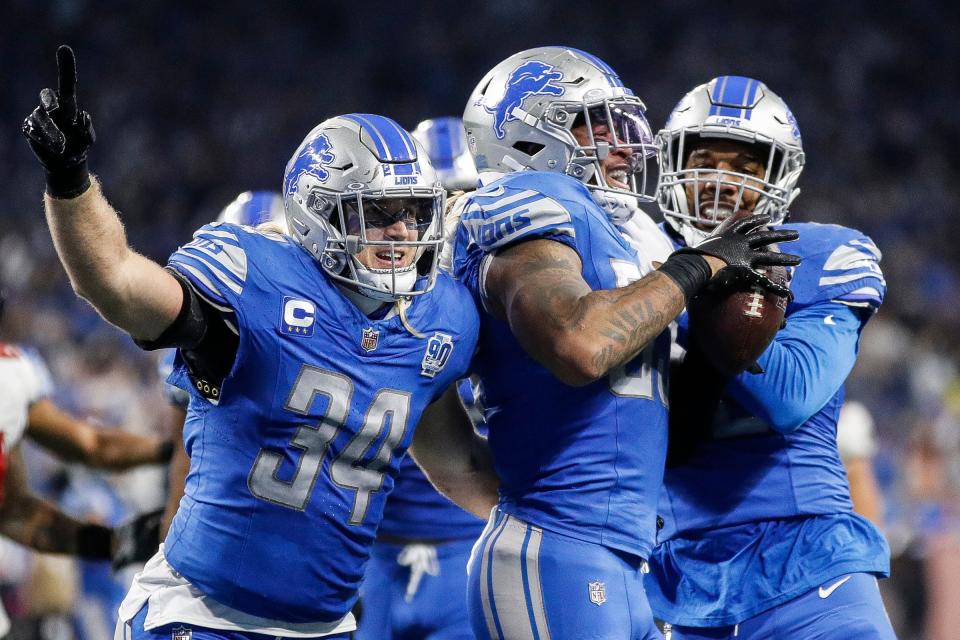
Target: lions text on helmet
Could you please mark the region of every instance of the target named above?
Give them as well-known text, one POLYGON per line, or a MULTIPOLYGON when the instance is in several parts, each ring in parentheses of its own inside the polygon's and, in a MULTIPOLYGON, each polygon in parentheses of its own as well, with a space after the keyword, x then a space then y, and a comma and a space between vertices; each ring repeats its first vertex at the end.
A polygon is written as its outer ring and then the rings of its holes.
POLYGON ((442 223, 445 192, 425 153, 415 139, 392 120, 372 114, 351 114, 326 120, 309 133, 288 163, 285 174, 283 195, 289 232, 320 264, 330 277, 372 299, 388 302, 425 293, 434 286, 439 250, 443 237, 442 223))
POLYGON ((652 201, 655 182, 647 165, 652 165, 655 151, 651 130, 644 114, 645 106, 606 63, 592 55, 576 49, 559 47, 541 47, 518 53, 493 68, 477 86, 466 107, 463 118, 469 145, 482 178, 485 173, 502 174, 525 169, 563 172, 585 183, 614 222, 623 222, 636 212, 637 200, 652 201))
POLYGON ((661 169, 658 199, 667 221, 692 246, 703 239, 722 221, 739 211, 770 215, 773 225, 786 221, 789 206, 799 192, 796 186, 805 161, 800 133, 795 119, 787 105, 762 82, 739 76, 721 76, 695 88, 684 97, 672 112, 664 129, 659 132, 657 139, 661 169))

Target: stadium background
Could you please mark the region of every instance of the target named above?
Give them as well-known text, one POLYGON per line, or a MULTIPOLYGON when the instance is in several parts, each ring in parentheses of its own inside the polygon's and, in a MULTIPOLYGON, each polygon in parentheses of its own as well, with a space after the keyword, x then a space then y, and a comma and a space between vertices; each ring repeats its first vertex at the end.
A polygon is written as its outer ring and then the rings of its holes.
MULTIPOLYGON (((943 1, 917 0, 900 8, 870 2, 722 3, 693 0, 643 4, 493 0, 472 6, 465 3, 248 2, 188 4, 154 0, 123 2, 7 0, 0 9, 0 275, 10 295, 1 339, 28 343, 41 350, 56 377, 58 401, 77 413, 142 431, 162 429, 163 408, 153 361, 72 295, 41 218, 41 172, 19 134, 19 122, 36 103, 36 90, 55 81, 55 46, 66 41, 78 52, 80 102, 92 113, 100 138, 90 157, 137 250, 161 260, 243 189, 278 189, 287 157, 314 123, 344 111, 387 113, 409 128, 425 117, 460 114, 471 89, 489 67, 517 50, 544 44, 567 44, 588 50, 609 62, 645 101, 655 130, 686 90, 719 74, 759 77, 788 102, 800 123, 808 160, 792 219, 841 223, 866 231, 883 250, 889 293, 880 315, 868 326, 847 395, 865 403, 875 416, 880 447, 875 462, 885 501, 884 529, 893 547, 895 578, 883 586, 900 638, 960 638, 956 622, 960 568, 960 275, 957 154, 960 144, 960 9, 943 1)), ((109 614, 129 575, 113 581, 103 567, 41 563, 7 544, 0 559, 0 591, 18 622, 13 638, 109 638, 109 614), (63 608, 63 602, 41 602, 38 592, 54 593, 44 575, 66 586, 66 616, 37 616, 63 608)), ((161 469, 107 477, 62 465, 32 449, 29 458, 35 487, 79 514, 111 521, 160 504, 161 469)))

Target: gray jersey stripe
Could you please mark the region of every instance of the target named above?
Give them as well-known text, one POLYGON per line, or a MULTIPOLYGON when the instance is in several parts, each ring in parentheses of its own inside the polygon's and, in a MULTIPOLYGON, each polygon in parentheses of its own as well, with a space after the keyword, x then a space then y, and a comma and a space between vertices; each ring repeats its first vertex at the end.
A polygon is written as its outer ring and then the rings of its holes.
POLYGON ((530 597, 533 610, 534 623, 540 640, 550 640, 550 636, 541 585, 539 570, 539 555, 542 538, 542 531, 539 527, 530 526, 531 533, 525 559, 530 592, 530 597))
POLYGON ((493 596, 496 606, 498 618, 505 637, 511 640, 534 640, 534 634, 526 604, 522 574, 524 559, 521 554, 524 539, 529 525, 511 516, 507 516, 505 526, 501 534, 496 540, 493 547, 493 581, 494 591, 493 596))
MULTIPOLYGON (((492 594, 489 592, 488 585, 489 576, 491 569, 489 565, 490 551, 495 539, 507 524, 507 518, 504 518, 503 522, 489 533, 482 548, 480 575, 480 586, 482 607, 488 630, 490 637, 502 640, 498 634, 491 604, 492 594)), ((496 510, 491 516, 491 524, 496 516, 496 510)))

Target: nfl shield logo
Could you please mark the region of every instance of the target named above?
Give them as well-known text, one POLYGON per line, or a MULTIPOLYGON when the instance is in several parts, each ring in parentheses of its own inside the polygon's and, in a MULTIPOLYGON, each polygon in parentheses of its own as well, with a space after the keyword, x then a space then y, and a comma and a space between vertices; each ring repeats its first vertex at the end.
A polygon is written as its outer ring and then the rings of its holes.
POLYGON ((181 626, 173 629, 172 632, 171 640, 192 640, 192 629, 181 626))
POLYGON ((378 347, 379 331, 372 328, 365 328, 362 333, 362 337, 360 345, 365 352, 372 352, 378 347))
POLYGON ((605 589, 605 583, 598 581, 596 582, 591 582, 588 584, 589 596, 591 602, 599 606, 606 602, 605 589))

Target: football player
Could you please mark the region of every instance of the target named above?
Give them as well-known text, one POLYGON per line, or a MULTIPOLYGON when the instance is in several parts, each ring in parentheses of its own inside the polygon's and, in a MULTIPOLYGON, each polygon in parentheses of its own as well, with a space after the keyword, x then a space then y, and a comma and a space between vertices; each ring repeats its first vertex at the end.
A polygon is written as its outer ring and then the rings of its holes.
POLYGON ((882 526, 884 509, 882 494, 875 473, 873 460, 877 450, 877 444, 873 416, 865 404, 852 400, 846 400, 840 411, 837 426, 837 445, 839 454, 846 470, 853 510, 879 526, 882 526))
MULTIPOLYGON (((169 406, 169 432, 174 445, 168 473, 167 501, 162 518, 157 544, 166 535, 184 492, 184 487, 189 468, 189 458, 183 445, 183 426, 189 401, 189 393, 171 384, 164 382, 163 391, 169 406)), ((240 194, 220 212, 216 221, 255 227, 266 224, 273 225, 278 232, 287 233, 283 199, 280 193, 267 191, 247 191, 240 194)), ((165 381, 173 371, 176 351, 172 349, 165 352, 158 362, 158 370, 161 380, 165 381)))
MULTIPOLYGON (((104 469, 123 470, 142 464, 162 463, 169 459, 172 447, 169 442, 117 430, 102 428, 76 419, 62 411, 50 398, 52 387, 50 376, 42 360, 34 350, 0 342, 0 533, 24 545, 43 552, 74 554, 87 559, 112 560, 121 565, 148 558, 154 551, 142 541, 155 540, 158 523, 157 514, 148 514, 122 526, 117 531, 98 525, 79 522, 30 492, 20 444, 25 435, 62 459, 104 469)), ((10 623, 0 605, 0 636, 6 635, 10 623)), ((0 314, 3 307, 3 297, 0 293, 0 314)))
MULTIPOLYGON (((466 604, 466 567, 471 548, 483 529, 483 520, 463 510, 438 493, 411 459, 407 458, 401 463, 399 475, 387 503, 361 589, 362 610, 356 640, 473 640, 466 604)), ((424 120, 411 132, 425 147, 445 189, 452 191, 476 188, 477 177, 460 118, 449 117, 424 120)), ((460 383, 461 397, 478 423, 483 420, 479 412, 478 389, 468 379, 460 383)), ((450 253, 445 244, 443 254, 450 253)))
MULTIPOLYGON (((697 370, 676 378, 671 406, 703 406, 715 388, 724 396, 709 412, 671 426, 671 442, 686 445, 668 464, 659 510, 662 521, 648 583, 649 602, 656 616, 672 624, 672 639, 727 638, 894 638, 875 579, 888 573, 889 551, 883 536, 867 519, 853 513, 846 478, 836 447, 837 418, 843 399, 843 383, 855 363, 861 330, 882 302, 886 286, 879 266, 880 252, 869 238, 856 230, 829 224, 784 224, 804 163, 800 130, 787 105, 763 83, 746 77, 723 76, 695 88, 679 102, 658 138, 661 172, 658 196, 666 220, 665 231, 677 248, 697 244, 730 216, 766 217, 783 229, 799 232, 800 239, 789 247, 804 260, 793 273, 786 325, 759 359, 756 371, 725 380, 710 372, 698 358, 697 370)), ((686 315, 680 317, 679 343, 687 345, 686 315)))
POLYGON ((229 224, 207 224, 162 267, 129 249, 120 221, 87 168, 86 156, 94 137, 90 116, 77 107, 74 52, 65 46, 58 49, 59 91, 42 90, 41 103, 24 122, 23 131, 47 172, 46 213, 57 249, 75 290, 90 301, 106 319, 127 331, 145 348, 178 347, 177 365, 170 381, 192 393, 183 434, 191 464, 184 495, 161 550, 139 574, 120 610, 119 638, 171 638, 345 637, 355 626, 350 612, 387 495, 421 414, 430 402, 444 406, 457 401, 453 382, 463 377, 475 348, 478 317, 469 293, 446 274, 437 274, 444 193, 429 162, 410 135, 387 117, 355 113, 323 121, 308 134, 287 164, 282 190, 290 236, 229 224))
MULTIPOLYGON (((478 84, 464 111, 465 131, 484 186, 460 200, 461 219, 454 250, 454 272, 483 306, 480 346, 473 369, 482 379, 488 412, 489 444, 501 483, 499 500, 471 557, 468 596, 472 626, 478 638, 659 638, 642 588, 641 569, 653 546, 656 500, 661 482, 667 435, 667 411, 663 377, 670 347, 669 325, 691 297, 725 266, 766 287, 778 288, 752 269, 764 264, 794 263, 792 256, 768 253, 766 245, 795 238, 795 232, 767 232, 764 218, 729 226, 698 247, 675 253, 657 270, 624 239, 616 226, 637 212, 637 199, 653 189, 645 166, 655 149, 642 104, 610 67, 593 55, 571 48, 545 47, 520 52, 494 67, 478 84)), ((418 457, 431 476, 431 461, 418 457)))

